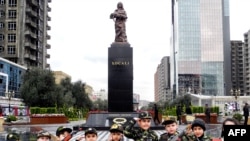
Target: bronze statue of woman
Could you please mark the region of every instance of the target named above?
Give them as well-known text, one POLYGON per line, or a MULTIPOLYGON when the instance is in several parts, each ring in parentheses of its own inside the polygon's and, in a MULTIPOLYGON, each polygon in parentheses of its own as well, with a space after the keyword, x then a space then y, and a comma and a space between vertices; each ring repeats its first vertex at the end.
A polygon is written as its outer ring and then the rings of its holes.
POLYGON ((124 10, 123 5, 120 1, 117 5, 117 9, 112 13, 111 12, 110 19, 113 19, 115 23, 115 42, 127 42, 126 29, 125 24, 127 17, 126 11, 124 10))

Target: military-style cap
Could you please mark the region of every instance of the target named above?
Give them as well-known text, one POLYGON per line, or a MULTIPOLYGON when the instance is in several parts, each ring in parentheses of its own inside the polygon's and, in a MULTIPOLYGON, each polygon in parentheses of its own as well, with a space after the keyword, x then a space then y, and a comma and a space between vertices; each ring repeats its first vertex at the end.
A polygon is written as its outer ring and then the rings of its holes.
POLYGON ((43 131, 39 131, 37 135, 37 138, 44 137, 49 137, 47 138, 51 139, 51 135, 48 131, 42 130, 43 131))
POLYGON ((148 112, 142 112, 139 114, 139 118, 142 119, 152 119, 152 117, 150 113, 148 112))
POLYGON ((123 126, 120 124, 115 123, 115 124, 112 125, 110 129, 110 132, 118 132, 123 133, 123 126))
POLYGON ((169 120, 164 120, 162 123, 162 125, 166 125, 165 126, 173 123, 177 123, 176 120, 168 119, 169 120))
POLYGON ((7 136, 7 141, 18 141, 20 137, 17 133, 9 133, 7 136))
POLYGON ((72 130, 73 129, 62 126, 59 126, 56 131, 56 136, 58 136, 64 132, 64 131, 68 131, 66 132, 70 133, 72 132, 72 130))
POLYGON ((85 137, 86 135, 87 134, 96 134, 97 136, 97 132, 95 128, 87 128, 85 131, 85 137))

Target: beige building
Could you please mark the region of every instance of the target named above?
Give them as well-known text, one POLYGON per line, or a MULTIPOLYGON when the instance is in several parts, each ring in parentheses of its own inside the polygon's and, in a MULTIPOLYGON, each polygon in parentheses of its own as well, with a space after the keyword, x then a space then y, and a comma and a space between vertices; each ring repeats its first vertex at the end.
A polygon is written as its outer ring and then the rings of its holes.
POLYGON ((51 48, 47 41, 51 38, 47 31, 51 29, 47 22, 51 20, 51 18, 48 14, 51 10, 48 4, 52 1, 50 0, 0 0, 0 56, 6 59, 28 68, 39 67, 45 69, 51 66, 47 63, 47 59, 50 58, 50 54, 47 53, 47 49, 51 48))
POLYGON ((172 96, 170 92, 170 60, 169 56, 164 56, 161 60, 161 62, 157 67, 156 71, 154 75, 154 92, 155 102, 164 101, 170 101, 172 100, 172 96))
POLYGON ((71 79, 71 76, 61 71, 53 71, 54 76, 55 78, 55 82, 56 84, 60 84, 61 80, 62 80, 68 77, 69 78, 71 79))
POLYGON ((85 84, 84 88, 86 93, 86 94, 90 95, 93 94, 93 87, 89 85, 85 84))

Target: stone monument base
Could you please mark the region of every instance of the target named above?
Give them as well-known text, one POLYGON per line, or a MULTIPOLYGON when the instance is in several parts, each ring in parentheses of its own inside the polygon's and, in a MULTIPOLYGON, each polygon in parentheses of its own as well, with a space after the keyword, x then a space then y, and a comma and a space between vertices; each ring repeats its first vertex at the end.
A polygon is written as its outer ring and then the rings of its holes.
MULTIPOLYGON (((73 130, 76 131, 84 130, 89 127, 92 127, 98 130, 109 130, 112 124, 117 123, 121 124, 125 127, 128 123, 131 120, 135 117, 138 117, 138 112, 100 112, 90 112, 87 119, 85 124, 77 125, 78 126, 73 126, 73 130)), ((153 119, 151 121, 151 129, 156 130, 164 130, 164 126, 160 125, 155 125, 153 119)), ((138 127, 137 123, 134 127, 138 127)))

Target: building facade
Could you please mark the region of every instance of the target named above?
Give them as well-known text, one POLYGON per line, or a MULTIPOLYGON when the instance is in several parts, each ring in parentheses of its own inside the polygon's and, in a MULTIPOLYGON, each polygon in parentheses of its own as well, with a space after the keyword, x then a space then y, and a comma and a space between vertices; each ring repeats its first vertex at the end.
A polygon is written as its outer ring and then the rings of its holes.
POLYGON ((250 30, 249 30, 245 33, 244 34, 244 95, 245 95, 249 96, 250 94, 250 30))
POLYGON ((240 95, 244 95, 245 91, 244 90, 244 57, 244 48, 243 50, 244 43, 241 41, 231 41, 231 68, 232 76, 231 74, 232 86, 232 90, 240 90, 240 95))
POLYGON ((174 97, 188 93, 207 95, 227 95, 231 88, 231 77, 224 77, 227 76, 231 76, 231 65, 230 37, 229 18, 229 0, 172 0, 172 22, 171 53, 171 87, 174 97))
POLYGON ((158 66, 154 76, 154 91, 155 101, 157 102, 161 101, 172 100, 172 96, 169 89, 170 87, 170 57, 168 56, 166 56, 162 58, 161 62, 158 66))
POLYGON ((27 68, 26 68, 22 66, 5 59, 1 57, 0 58, 0 97, 6 97, 6 93, 9 92, 14 92, 14 94, 13 98, 20 98, 20 94, 19 90, 21 86, 22 82, 21 78, 24 73, 26 72, 27 68))
POLYGON ((51 20, 51 18, 48 14, 51 10, 48 4, 52 0, 0 0, 0 56, 13 62, 26 67, 29 68, 35 67, 39 67, 45 69, 51 66, 47 63, 47 59, 51 56, 47 53, 47 49, 50 49, 50 45, 47 41, 51 38, 47 31, 51 29, 47 22, 51 20))
POLYGON ((71 81, 71 76, 66 73, 62 71, 53 71, 54 76, 55 78, 55 82, 56 84, 60 84, 63 79, 70 78, 71 81))

